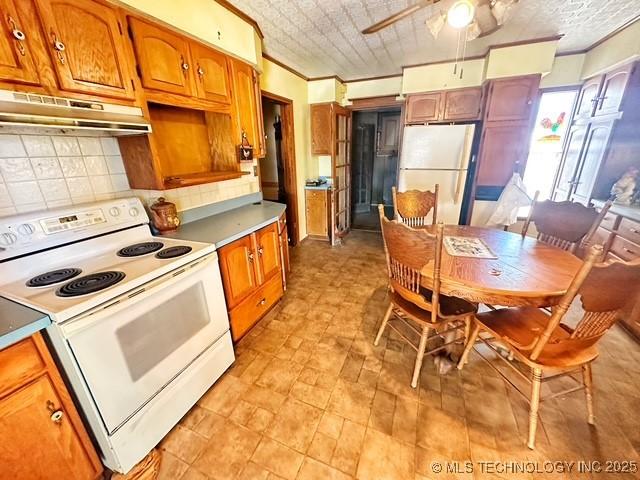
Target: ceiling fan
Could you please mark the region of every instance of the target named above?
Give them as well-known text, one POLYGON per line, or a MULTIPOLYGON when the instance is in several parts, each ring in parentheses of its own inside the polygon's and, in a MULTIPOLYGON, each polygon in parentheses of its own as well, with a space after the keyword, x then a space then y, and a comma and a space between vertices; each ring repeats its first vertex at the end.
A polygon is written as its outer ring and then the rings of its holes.
POLYGON ((498 30, 508 18, 511 9, 519 0, 457 0, 452 3, 446 0, 419 0, 418 2, 370 26, 362 31, 363 35, 377 32, 422 9, 435 4, 451 4, 446 13, 437 12, 427 19, 426 23, 435 38, 445 22, 455 28, 467 28, 467 40, 489 35, 498 30))

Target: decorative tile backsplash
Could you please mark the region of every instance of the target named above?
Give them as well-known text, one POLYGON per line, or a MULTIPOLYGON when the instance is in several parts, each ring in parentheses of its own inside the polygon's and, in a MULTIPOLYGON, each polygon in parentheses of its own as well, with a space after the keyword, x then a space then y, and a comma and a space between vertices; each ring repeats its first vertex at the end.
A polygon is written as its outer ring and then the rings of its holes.
POLYGON ((249 164, 242 167, 248 174, 240 178, 217 183, 160 191, 130 189, 116 138, 107 136, 85 136, 22 134, 0 134, 0 217, 31 211, 134 195, 139 196, 145 204, 150 204, 161 196, 175 203, 180 211, 248 194, 259 190, 258 178, 253 175, 253 165, 249 164))

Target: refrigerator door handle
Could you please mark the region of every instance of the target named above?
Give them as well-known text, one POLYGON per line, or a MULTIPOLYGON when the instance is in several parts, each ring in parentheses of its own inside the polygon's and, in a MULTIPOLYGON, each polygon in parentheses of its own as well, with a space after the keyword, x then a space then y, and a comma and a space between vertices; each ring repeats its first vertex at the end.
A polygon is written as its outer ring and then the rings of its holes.
POLYGON ((462 188, 462 180, 464 175, 462 174, 467 171, 465 170, 458 170, 457 172, 456 185, 454 196, 454 204, 458 204, 460 200, 460 196, 462 188))

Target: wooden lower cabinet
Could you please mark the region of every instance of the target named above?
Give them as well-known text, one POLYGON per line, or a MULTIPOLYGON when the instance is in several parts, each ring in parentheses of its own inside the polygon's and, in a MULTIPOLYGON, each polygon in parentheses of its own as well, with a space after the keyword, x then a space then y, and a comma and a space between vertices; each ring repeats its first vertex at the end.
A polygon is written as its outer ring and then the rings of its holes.
MULTIPOLYGON (((604 246, 605 260, 631 261, 640 258, 640 222, 636 220, 619 214, 610 210, 604 218, 594 237, 592 244, 599 244, 604 246)), ((621 317, 621 324, 640 341, 640 293, 636 297, 621 317)))
MULTIPOLYGON (((286 280, 284 252, 280 222, 278 221, 222 247, 219 251, 219 260, 229 315, 233 340, 237 341, 270 310, 273 305, 282 297, 286 280)), ((286 252, 286 262, 288 265, 288 246, 286 252)))
POLYGON ((329 212, 331 190, 325 190, 305 189, 306 209, 306 218, 307 234, 312 237, 323 238, 329 239, 330 211, 329 212))
POLYGON ((76 480, 93 479, 100 477, 103 469, 98 457, 72 403, 71 398, 41 336, 38 333, 0 351, 0 446, 0 464, 2 468, 1 478, 29 479, 44 478, 76 480))

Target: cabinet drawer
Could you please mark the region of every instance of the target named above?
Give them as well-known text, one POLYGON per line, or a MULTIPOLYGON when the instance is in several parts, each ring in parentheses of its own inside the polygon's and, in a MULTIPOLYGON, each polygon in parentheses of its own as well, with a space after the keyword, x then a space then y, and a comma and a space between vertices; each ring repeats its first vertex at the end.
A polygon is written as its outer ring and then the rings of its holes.
POLYGON ((30 337, 6 348, 0 351, 0 396, 6 393, 16 387, 23 384, 28 381, 37 374, 46 368, 44 361, 37 348, 32 338, 30 337))
POLYGON ((233 341, 237 341, 283 296, 282 278, 279 275, 274 277, 264 284, 245 300, 235 307, 230 313, 230 321, 233 341))
POLYGON ((640 245, 634 243, 620 236, 616 235, 611 245, 610 251, 616 256, 626 261, 633 260, 640 257, 640 245))
POLYGON ((618 222, 620 218, 619 216, 613 213, 609 212, 607 212, 600 225, 602 227, 608 230, 613 231, 615 230, 618 224, 618 222))
POLYGON ((637 244, 640 244, 640 223, 630 219, 623 217, 621 220, 617 230, 618 235, 637 244))

